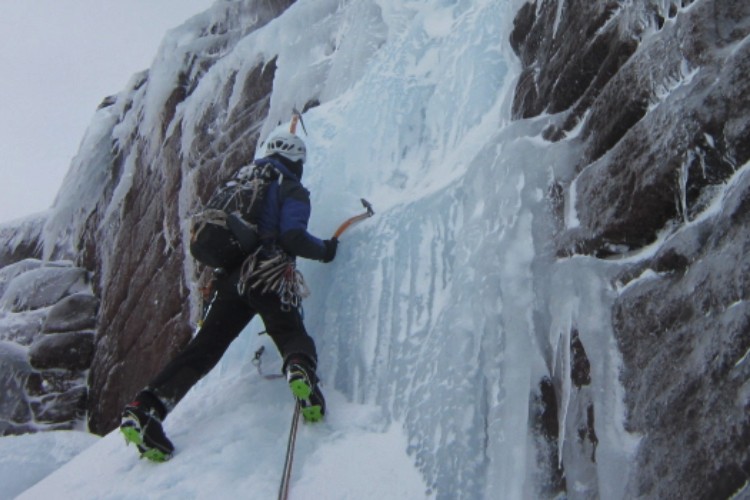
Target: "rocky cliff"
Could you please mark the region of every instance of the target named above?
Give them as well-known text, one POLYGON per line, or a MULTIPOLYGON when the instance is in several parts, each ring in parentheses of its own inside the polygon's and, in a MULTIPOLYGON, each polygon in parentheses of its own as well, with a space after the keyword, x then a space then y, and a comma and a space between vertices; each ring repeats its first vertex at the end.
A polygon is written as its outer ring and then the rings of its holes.
MULTIPOLYGON (((740 0, 596 2, 574 1, 530 1, 517 13, 511 42, 524 67, 516 89, 513 112, 517 119, 551 114, 545 136, 554 142, 572 134, 581 153, 568 178, 559 178, 560 192, 571 191, 559 205, 561 225, 556 239, 559 255, 589 254, 605 259, 623 259, 648 247, 654 255, 627 267, 615 280, 622 291, 612 310, 613 326, 624 364, 620 377, 625 389, 628 430, 642 436, 636 457, 636 470, 629 482, 628 496, 654 498, 726 498, 745 484, 750 476, 750 400, 748 396, 750 333, 750 176, 746 171, 723 197, 723 210, 710 206, 729 178, 750 160, 750 4, 740 0)), ((585 431, 580 438, 595 450, 596 440, 585 431)))
MULTIPOLYGON (((273 59, 254 61, 237 69, 221 86, 221 93, 204 102, 206 112, 188 124, 180 112, 209 70, 242 38, 277 16, 292 2, 284 1, 236 2, 196 20, 190 42, 166 39, 161 56, 163 60, 149 71, 135 75, 125 90, 102 101, 50 214, 4 225, 2 255, 4 281, 15 283, 20 272, 27 279, 29 267, 57 267, 59 262, 92 276, 90 291, 98 298, 97 335, 88 330, 85 338, 86 352, 72 373, 88 377, 88 396, 76 386, 76 413, 56 411, 56 419, 71 428, 87 413, 90 431, 105 434, 117 424, 120 408, 163 366, 172 354, 189 340, 200 311, 196 281, 199 273, 185 257, 184 239, 186 215, 209 196, 218 183, 253 157, 262 124, 267 115, 275 67, 273 59)), ((44 415, 31 416, 25 400, 36 397, 46 368, 65 368, 50 360, 75 340, 70 333, 40 336, 33 332, 19 336, 8 330, 7 340, 30 346, 31 366, 25 359, 27 355, 9 347, 14 354, 12 366, 19 366, 4 384, 12 387, 13 396, 8 399, 24 409, 9 408, 1 415, 10 422, 3 434, 31 430, 50 420, 44 415)), ((29 305, 8 307, 7 323, 40 324, 36 331, 47 333, 43 325, 61 304, 51 308, 59 298, 36 300, 39 290, 27 287, 29 305), (21 309, 35 315, 34 321, 20 319, 21 309)), ((6 303, 18 295, 6 292, 3 299, 6 303)), ((56 405, 45 398, 47 408, 56 405)), ((47 270, 45 276, 55 279, 47 270)))
POLYGON ((100 328, 90 373, 89 426, 93 432, 104 433, 113 428, 119 419, 119 409, 163 366, 173 353, 189 340, 198 314, 191 296, 198 292, 190 283, 198 278, 192 262, 186 259, 184 240, 187 215, 209 196, 218 183, 253 158, 261 124, 267 115, 275 67, 273 60, 256 61, 226 81, 198 121, 186 125, 179 111, 211 67, 244 36, 276 17, 291 2, 283 1, 239 2, 222 12, 223 17, 199 27, 200 33, 186 46, 175 46, 173 51, 163 53, 164 58, 178 58, 179 64, 164 64, 173 74, 156 76, 158 83, 152 87, 153 74, 143 74, 131 90, 106 103, 117 117, 113 124, 110 166, 116 191, 127 184, 127 192, 118 200, 116 192, 89 216, 78 243, 84 265, 96 273, 101 304, 99 315, 100 328), (116 209, 115 227, 108 226, 109 207, 116 209), (189 135, 194 139, 186 146, 184 135, 189 135))

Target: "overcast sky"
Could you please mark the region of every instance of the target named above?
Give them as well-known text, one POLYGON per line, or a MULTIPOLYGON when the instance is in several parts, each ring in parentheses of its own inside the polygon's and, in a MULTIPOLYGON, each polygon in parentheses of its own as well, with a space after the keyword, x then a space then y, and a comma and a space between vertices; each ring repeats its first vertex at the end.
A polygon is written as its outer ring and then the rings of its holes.
POLYGON ((121 91, 133 74, 149 67, 165 32, 212 5, 215 0, 0 0, 0 151, 0 223, 44 210, 50 207, 95 110, 103 98, 121 91))

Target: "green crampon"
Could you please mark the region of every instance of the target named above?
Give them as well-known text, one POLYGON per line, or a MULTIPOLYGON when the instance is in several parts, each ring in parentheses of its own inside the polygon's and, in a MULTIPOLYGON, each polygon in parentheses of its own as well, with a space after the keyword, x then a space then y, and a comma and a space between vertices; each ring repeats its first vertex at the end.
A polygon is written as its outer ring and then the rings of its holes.
POLYGON ((312 405, 314 406, 302 407, 301 410, 304 418, 306 422, 318 422, 323 419, 323 415, 321 411, 321 406, 317 405, 312 405))
POLYGON ((124 437, 127 444, 134 444, 138 449, 141 454, 141 458, 145 458, 151 461, 160 463, 168 461, 171 457, 171 455, 163 452, 155 448, 146 449, 144 446, 143 438, 139 430, 134 427, 121 427, 120 429, 124 437))
POLYGON ((295 397, 301 400, 307 400, 310 396, 312 392, 311 388, 305 381, 301 379, 293 380, 289 385, 292 392, 295 397))
POLYGON ((300 379, 288 383, 293 394, 300 402, 302 414, 306 422, 320 422, 323 418, 322 409, 320 405, 309 405, 309 400, 313 390, 304 380, 300 379), (304 401, 308 401, 308 406, 305 405, 304 401))

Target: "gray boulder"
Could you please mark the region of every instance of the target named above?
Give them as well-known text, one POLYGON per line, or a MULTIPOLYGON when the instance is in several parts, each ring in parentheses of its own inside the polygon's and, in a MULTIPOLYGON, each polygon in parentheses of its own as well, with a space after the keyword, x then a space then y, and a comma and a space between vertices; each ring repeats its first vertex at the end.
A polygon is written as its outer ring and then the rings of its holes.
POLYGON ((26 272, 15 277, 8 285, 0 301, 1 308, 14 312, 37 309, 53 305, 69 294, 88 289, 88 276, 85 270, 69 266, 53 265, 47 265, 26 272))
POLYGON ((96 317, 98 305, 98 299, 89 293, 84 292, 71 295, 61 300, 51 308, 44 324, 43 333, 50 333, 76 331, 91 329, 95 328, 96 324, 96 317))
POLYGON ((32 367, 41 370, 56 368, 72 371, 81 371, 89 368, 94 352, 94 332, 68 332, 43 336, 32 345, 29 350, 29 360, 32 367))

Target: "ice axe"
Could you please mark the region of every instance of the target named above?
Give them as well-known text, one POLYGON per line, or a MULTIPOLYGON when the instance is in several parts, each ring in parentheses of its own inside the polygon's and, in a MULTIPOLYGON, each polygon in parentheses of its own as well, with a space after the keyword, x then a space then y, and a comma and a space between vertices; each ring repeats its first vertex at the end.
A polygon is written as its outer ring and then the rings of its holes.
POLYGON ((341 224, 333 235, 333 239, 338 239, 341 234, 354 224, 373 216, 375 213, 373 209, 371 204, 365 199, 361 199, 362 204, 366 210, 364 213, 354 216, 348 219, 341 224))
POLYGON ((292 118, 290 124, 290 133, 297 135, 296 134, 296 130, 298 122, 301 126, 306 136, 307 132, 303 121, 301 112, 298 111, 296 107, 292 110, 292 118))

